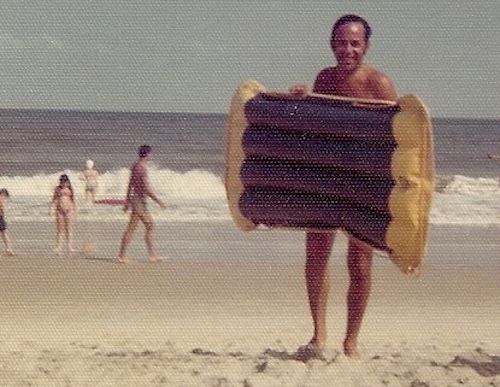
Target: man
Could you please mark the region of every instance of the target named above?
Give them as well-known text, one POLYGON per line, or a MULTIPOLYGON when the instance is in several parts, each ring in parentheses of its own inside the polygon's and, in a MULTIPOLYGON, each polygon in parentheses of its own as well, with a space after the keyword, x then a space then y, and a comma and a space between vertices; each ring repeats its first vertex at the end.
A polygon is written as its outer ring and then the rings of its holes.
MULTIPOLYGON (((377 99, 394 101, 398 98, 390 78, 362 62, 370 46, 371 28, 364 19, 356 15, 345 15, 336 21, 332 29, 330 44, 338 65, 323 69, 317 76, 314 85, 313 92, 317 93, 351 97, 377 99)), ((306 263, 305 272, 309 301, 314 327, 313 337, 308 344, 300 348, 298 354, 310 357, 322 356, 322 350, 327 340, 326 323, 326 313, 329 289, 328 261, 335 236, 335 232, 318 232, 308 231, 306 237, 306 263)), ((348 308, 347 327, 343 348, 345 355, 352 358, 359 358, 358 345, 358 336, 370 291, 373 248, 350 236, 348 246, 347 261, 350 279, 347 301, 348 308)), ((291 92, 298 96, 307 94, 307 87, 300 85, 292 88, 291 92)))
POLYGON ((150 158, 152 149, 150 145, 141 145, 138 150, 138 159, 131 169, 131 173, 127 191, 126 200, 124 207, 124 212, 131 210, 130 220, 122 238, 121 244, 118 256, 118 261, 125 264, 128 260, 126 256, 126 250, 130 242, 134 232, 140 220, 145 225, 145 241, 150 262, 155 262, 159 260, 153 245, 153 219, 147 208, 146 200, 149 196, 153 200, 158 203, 161 208, 165 209, 164 203, 156 196, 151 188, 148 177, 147 164, 150 158))

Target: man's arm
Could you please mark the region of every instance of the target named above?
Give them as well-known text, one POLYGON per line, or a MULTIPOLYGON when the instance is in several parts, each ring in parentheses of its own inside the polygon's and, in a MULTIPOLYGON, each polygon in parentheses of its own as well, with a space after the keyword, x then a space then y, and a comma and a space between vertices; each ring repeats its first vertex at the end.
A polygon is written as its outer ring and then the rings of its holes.
POLYGON ((130 198, 132 187, 133 177, 131 172, 129 179, 126 195, 126 197, 127 203, 130 199, 130 198))
POLYGON ((132 189, 133 177, 133 170, 131 170, 129 180, 126 194, 125 199, 125 203, 123 207, 123 211, 128 211, 130 203, 130 198, 132 189))
POLYGON ((150 185, 148 174, 146 169, 145 168, 141 171, 144 184, 145 194, 148 196, 159 205, 162 209, 166 207, 162 200, 158 197, 156 195, 152 189, 151 184, 150 185))
POLYGON ((312 89, 313 93, 324 94, 332 94, 333 90, 332 89, 333 84, 332 77, 334 69, 333 67, 329 67, 321 70, 317 75, 313 84, 313 88, 312 89))
POLYGON ((378 99, 390 101, 396 101, 398 98, 397 93, 392 81, 384 74, 380 72, 375 71, 370 79, 370 86, 373 91, 375 99, 378 99))

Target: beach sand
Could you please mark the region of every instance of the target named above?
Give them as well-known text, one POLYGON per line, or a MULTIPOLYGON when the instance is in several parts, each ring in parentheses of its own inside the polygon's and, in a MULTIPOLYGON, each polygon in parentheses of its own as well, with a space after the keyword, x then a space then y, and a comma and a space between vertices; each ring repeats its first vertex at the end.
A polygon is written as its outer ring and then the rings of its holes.
POLYGON ((292 231, 273 231, 239 232, 231 223, 197 224, 159 224, 155 232, 159 250, 169 258, 161 263, 147 263, 141 233, 136 234, 130 253, 136 260, 124 266, 113 261, 125 223, 91 223, 80 220, 76 227, 76 243, 85 251, 57 258, 50 250, 53 239, 53 225, 49 223, 11 223, 11 233, 19 253, 15 257, 0 256, 0 386, 394 386, 500 386, 500 228, 457 229, 431 228, 428 255, 420 277, 411 279, 403 275, 384 257, 377 254, 374 265, 372 294, 360 337, 361 361, 349 360, 342 355, 341 348, 345 327, 345 298, 348 282, 345 264, 345 237, 339 236, 331 259, 332 285, 328 315, 329 337, 325 360, 299 361, 295 355, 296 348, 309 340, 312 328, 303 276, 304 234, 292 231), (477 257, 477 265, 470 257, 477 257))

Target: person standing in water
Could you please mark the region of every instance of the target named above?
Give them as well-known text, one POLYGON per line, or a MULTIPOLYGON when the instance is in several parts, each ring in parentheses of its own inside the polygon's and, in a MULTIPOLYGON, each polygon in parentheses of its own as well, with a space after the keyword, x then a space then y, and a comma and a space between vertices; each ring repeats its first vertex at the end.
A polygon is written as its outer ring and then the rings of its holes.
POLYGON ((150 159, 152 150, 151 146, 147 145, 141 145, 138 150, 138 159, 131 168, 131 172, 126 197, 126 201, 124 207, 124 212, 131 211, 129 222, 122 238, 117 260, 121 263, 125 263, 129 260, 126 256, 126 251, 139 222, 143 223, 145 227, 145 241, 150 262, 155 262, 160 260, 154 248, 153 235, 154 224, 153 219, 147 207, 146 201, 148 197, 154 201, 163 209, 165 209, 165 205, 161 199, 156 196, 151 187, 148 176, 147 164, 150 159))
POLYGON ((56 227, 56 242, 54 250, 58 255, 61 254, 63 237, 65 237, 67 249, 70 253, 75 251, 72 244, 72 230, 75 214, 77 209, 73 189, 68 175, 62 174, 59 178, 59 184, 55 187, 50 205, 49 214, 51 217, 55 213, 56 227))
POLYGON ((7 229, 7 224, 5 220, 5 213, 8 200, 10 196, 8 190, 3 187, 0 191, 0 234, 6 249, 6 254, 10 256, 15 255, 12 249, 10 240, 7 229))
POLYGON ((99 175, 98 171, 94 167, 94 162, 91 160, 87 160, 86 165, 86 169, 83 170, 79 180, 85 181, 85 197, 88 204, 94 204, 98 187, 98 179, 99 175))

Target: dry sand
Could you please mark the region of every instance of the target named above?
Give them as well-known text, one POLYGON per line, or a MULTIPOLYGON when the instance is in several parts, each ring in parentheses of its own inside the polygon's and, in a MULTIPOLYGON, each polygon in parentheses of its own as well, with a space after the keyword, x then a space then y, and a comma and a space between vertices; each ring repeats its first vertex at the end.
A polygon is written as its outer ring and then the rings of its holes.
POLYGON ((420 278, 408 279, 384 259, 377 259, 374 268, 373 291, 363 326, 360 346, 364 356, 358 361, 347 359, 340 352, 345 325, 345 297, 347 281, 344 259, 345 238, 340 237, 332 258, 332 287, 328 324, 330 334, 325 360, 298 361, 295 354, 297 347, 307 342, 311 334, 311 325, 303 279, 303 234, 296 232, 271 231, 243 234, 224 222, 219 225, 158 225, 157 238, 161 250, 169 254, 169 260, 154 264, 145 262, 141 238, 137 235, 131 250, 139 259, 127 265, 113 263, 113 257, 123 224, 79 224, 77 243, 93 247, 88 251, 70 256, 57 257, 50 253, 50 244, 38 242, 52 237, 51 225, 35 224, 16 225, 12 230, 19 253, 16 257, 0 256, 0 386, 414 386, 500 386, 500 262, 499 230, 432 231, 427 261, 420 278), (483 264, 470 264, 473 254, 484 260, 483 264))

